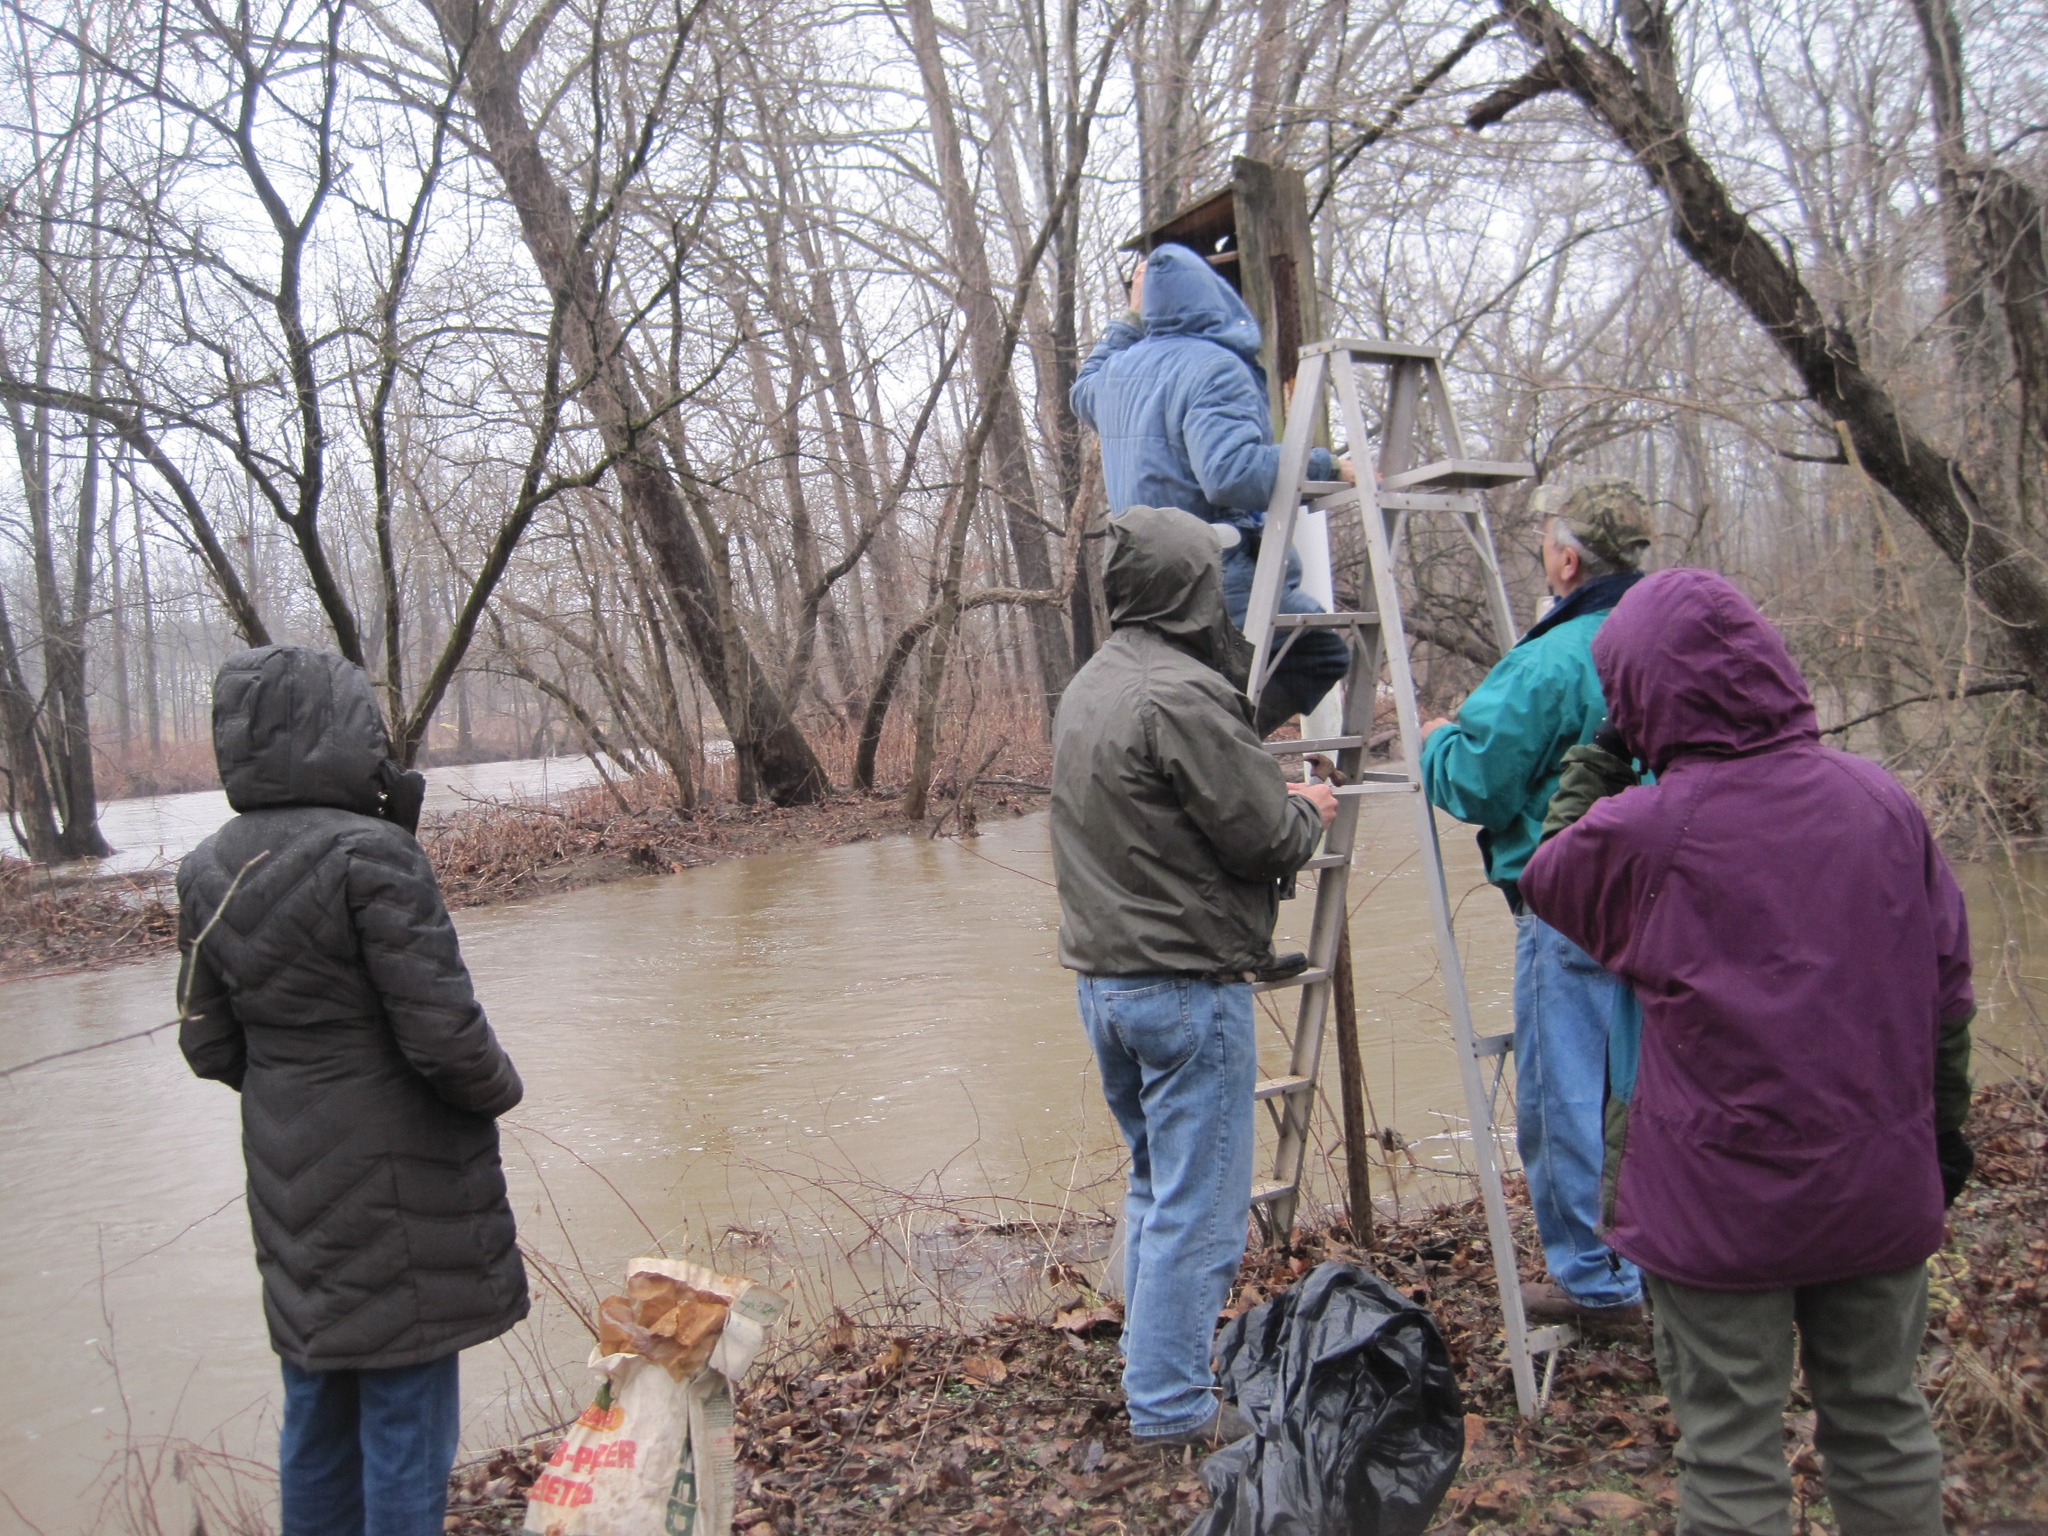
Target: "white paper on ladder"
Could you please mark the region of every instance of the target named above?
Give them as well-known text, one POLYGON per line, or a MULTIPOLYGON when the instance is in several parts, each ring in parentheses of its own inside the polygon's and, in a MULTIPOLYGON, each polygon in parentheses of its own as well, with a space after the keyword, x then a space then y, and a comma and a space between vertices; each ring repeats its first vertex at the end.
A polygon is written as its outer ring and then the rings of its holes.
MULTIPOLYGON (((1329 534, 1329 514, 1305 506, 1297 516, 1291 543, 1302 564, 1301 590, 1328 611, 1335 611, 1333 562, 1329 534)), ((1341 734, 1344 683, 1337 683, 1310 714, 1303 718, 1301 730, 1302 737, 1328 739, 1341 734)))

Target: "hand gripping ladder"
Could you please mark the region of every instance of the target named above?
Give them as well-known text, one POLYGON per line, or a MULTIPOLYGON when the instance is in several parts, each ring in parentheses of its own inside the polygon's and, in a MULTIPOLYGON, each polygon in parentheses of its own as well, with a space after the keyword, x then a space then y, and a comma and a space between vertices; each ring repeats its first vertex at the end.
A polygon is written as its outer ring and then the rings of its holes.
POLYGON ((1362 797, 1389 794, 1409 796, 1468 1114, 1519 1408, 1526 1417, 1539 1412, 1569 1329, 1527 1327, 1503 1186, 1494 1109, 1513 1036, 1475 1036, 1432 810, 1422 792, 1420 723, 1394 561, 1413 516, 1448 516, 1477 554, 1486 600, 1503 653, 1518 638, 1479 491, 1528 477, 1531 465, 1468 459, 1435 350, 1396 343, 1345 339, 1305 346, 1282 446, 1274 498, 1266 515, 1244 631, 1255 649, 1247 691, 1255 701, 1289 647, 1309 628, 1341 629, 1351 642, 1351 668, 1343 688, 1338 736, 1267 744, 1276 755, 1320 753, 1334 756, 1342 777, 1337 816, 1310 868, 1318 874, 1307 970, 1284 982, 1260 984, 1260 991, 1298 985, 1301 995, 1288 1072, 1258 1082, 1254 1098, 1265 1103, 1278 1131, 1272 1178, 1254 1188, 1253 1201, 1271 1231, 1288 1231, 1298 1202, 1309 1122, 1340 943, 1345 939, 1347 885, 1362 797), (1331 512, 1356 504, 1363 523, 1374 611, 1304 615, 1277 612, 1298 511, 1303 502, 1331 512), (1359 467, 1357 487, 1305 479, 1326 384, 1335 383, 1342 435, 1359 467), (1377 478, 1369 461, 1359 373, 1362 366, 1384 370, 1386 390, 1377 478), (1368 763, 1374 706, 1384 669, 1398 717, 1399 756, 1368 763), (1425 399, 1431 409, 1440 458, 1419 464, 1425 399), (1535 1356, 1548 1356, 1540 1392, 1535 1371, 1535 1356))

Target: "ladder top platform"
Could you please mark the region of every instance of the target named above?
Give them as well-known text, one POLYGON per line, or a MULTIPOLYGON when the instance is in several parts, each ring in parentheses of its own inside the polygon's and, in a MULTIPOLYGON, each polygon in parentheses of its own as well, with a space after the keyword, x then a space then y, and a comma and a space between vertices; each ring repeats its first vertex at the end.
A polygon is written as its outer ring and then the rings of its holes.
POLYGON ((1303 356, 1321 353, 1349 353, 1356 357, 1375 362, 1389 362, 1439 359, 1437 348, 1382 339, 1344 337, 1305 345, 1300 349, 1303 356))
POLYGON ((1492 488, 1530 478, 1534 473, 1534 465, 1526 461, 1500 461, 1469 459, 1445 459, 1387 475, 1381 482, 1382 488, 1389 491, 1416 489, 1447 490, 1475 490, 1492 488))

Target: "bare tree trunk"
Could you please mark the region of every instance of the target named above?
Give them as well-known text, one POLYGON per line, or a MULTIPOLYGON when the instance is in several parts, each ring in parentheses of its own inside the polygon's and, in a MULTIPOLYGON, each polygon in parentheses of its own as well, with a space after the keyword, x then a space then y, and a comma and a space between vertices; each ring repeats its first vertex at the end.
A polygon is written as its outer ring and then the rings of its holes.
POLYGON ((124 586, 120 554, 119 477, 117 473, 109 482, 109 509, 105 524, 107 536, 106 565, 108 578, 110 659, 117 720, 117 739, 125 760, 132 746, 133 708, 127 636, 127 592, 124 586))
POLYGON ((4 590, 0 590, 0 751, 4 751, 5 787, 8 816, 25 851, 38 862, 58 862, 67 856, 59 832, 36 726, 36 700, 26 681, 5 600, 4 590))
POLYGON ((1517 81, 1472 109, 1467 122, 1481 128, 1544 90, 1561 89, 1576 97, 1639 164, 1672 209, 1674 238, 1687 255, 1743 305, 1790 364, 1808 396, 1836 425, 1846 456, 1899 503, 1962 573, 1971 591, 2003 628, 2011 652, 2044 696, 2048 696, 2048 578, 2039 561, 2016 541, 2007 519, 1984 503, 1960 464, 1925 440, 1893 394, 1863 363, 1853 335, 1827 318, 1816 298, 1778 249, 1741 214, 1691 138, 1684 117, 1669 21, 1658 0, 1625 0, 1622 19, 1636 67, 1569 23, 1545 0, 1498 0, 1501 10, 1538 58, 1539 90, 1517 81))
MULTIPOLYGON (((1001 376, 1009 365, 1003 341, 1003 315, 997 298, 978 211, 974 205, 936 23, 928 0, 905 0, 904 8, 923 83, 941 195, 966 323, 978 397, 1001 392, 989 441, 993 471, 988 480, 1000 496, 1022 584, 1049 589, 1054 579, 1022 415, 1015 393, 1001 376)), ((1048 720, 1073 671, 1072 653, 1058 612, 1034 604, 1031 628, 1048 720)))
POLYGON ((666 630, 630 523, 622 526, 622 554, 637 600, 648 654, 657 687, 662 735, 659 752, 675 783, 679 805, 684 809, 694 809, 697 803, 697 785, 691 766, 694 733, 684 727, 680 695, 669 657, 666 630))
POLYGON ((87 629, 95 583, 100 465, 100 428, 88 422, 71 559, 71 589, 68 606, 54 630, 46 625, 43 643, 51 697, 57 708, 53 734, 59 738, 55 770, 61 778, 64 847, 72 857, 98 858, 113 852, 97 824, 99 807, 89 709, 87 629))
POLYGON ((1148 227, 1164 222, 1186 200, 1199 159, 1196 128, 1195 63, 1201 58, 1223 10, 1219 0, 1165 0, 1147 11, 1138 24, 1130 57, 1140 150, 1140 190, 1143 219, 1148 227))
POLYGON ((566 341, 578 372, 591 379, 583 397, 613 455, 623 503, 639 524, 683 619, 693 658, 722 709, 744 776, 755 773, 773 800, 785 804, 815 801, 830 791, 824 771, 736 624, 724 623, 714 571, 652 432, 652 421, 626 368, 624 335, 602 294, 590 251, 581 236, 566 191, 547 163, 518 94, 522 60, 507 54, 498 29, 471 0, 427 0, 445 36, 471 63, 466 90, 483 130, 487 151, 519 219, 526 244, 549 287, 571 298, 566 341))
POLYGON ((152 587, 140 497, 130 482, 130 503, 136 543, 137 580, 141 605, 144 714, 152 763, 161 757, 162 730, 158 649, 155 622, 155 599, 152 587))

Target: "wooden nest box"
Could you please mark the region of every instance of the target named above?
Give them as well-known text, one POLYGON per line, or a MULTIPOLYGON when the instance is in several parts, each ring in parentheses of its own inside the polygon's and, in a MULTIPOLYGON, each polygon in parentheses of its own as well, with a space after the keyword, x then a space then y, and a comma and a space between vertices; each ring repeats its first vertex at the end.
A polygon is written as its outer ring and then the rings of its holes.
POLYGON ((1261 329, 1261 360, 1267 378, 1270 416, 1277 432, 1284 424, 1285 402, 1297 372, 1301 346, 1322 336, 1304 177, 1300 171, 1243 157, 1233 159, 1231 183, 1136 236, 1122 248, 1146 254, 1161 244, 1182 244, 1201 255, 1240 293, 1261 329))

